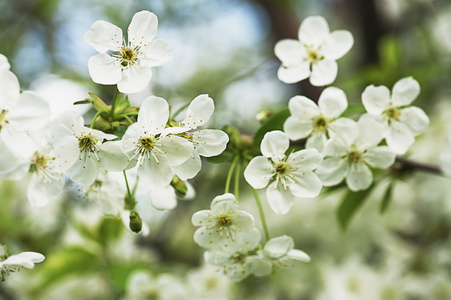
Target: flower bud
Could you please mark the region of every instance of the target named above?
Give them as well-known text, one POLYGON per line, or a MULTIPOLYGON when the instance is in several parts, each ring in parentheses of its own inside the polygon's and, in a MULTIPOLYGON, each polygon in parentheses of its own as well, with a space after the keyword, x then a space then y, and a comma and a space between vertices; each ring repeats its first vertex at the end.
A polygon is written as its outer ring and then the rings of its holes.
POLYGON ((186 196, 188 189, 188 188, 185 182, 180 179, 179 177, 175 176, 172 180, 170 184, 174 188, 176 196, 180 198, 184 198, 186 196))
POLYGON ((269 109, 264 109, 257 113, 256 117, 257 121, 258 121, 262 124, 266 122, 273 114, 274 113, 273 110, 269 109))
POLYGON ((130 228, 133 232, 138 233, 142 230, 142 220, 139 214, 135 211, 131 211, 129 217, 130 221, 129 226, 130 228))

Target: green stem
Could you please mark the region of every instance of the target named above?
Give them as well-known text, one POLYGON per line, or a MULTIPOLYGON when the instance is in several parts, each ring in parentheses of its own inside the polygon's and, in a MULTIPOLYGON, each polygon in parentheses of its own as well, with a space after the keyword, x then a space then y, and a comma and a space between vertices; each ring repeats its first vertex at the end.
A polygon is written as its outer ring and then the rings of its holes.
POLYGON ((116 88, 113 99, 112 106, 110 113, 111 119, 114 120, 115 106, 116 108, 117 103, 116 98, 117 100, 118 92, 119 92, 117 86, 116 88))
POLYGON ((135 123, 126 115, 124 115, 124 118, 128 120, 130 124, 131 124, 135 123))
POLYGON ((240 156, 236 156, 233 161, 230 167, 227 178, 225 188, 225 193, 228 193, 229 191, 231 179, 233 172, 237 163, 238 163, 239 157, 240 156))
POLYGON ((172 119, 175 119, 178 115, 179 114, 185 109, 189 106, 190 103, 188 103, 186 104, 179 109, 173 114, 172 119))
POLYGON ((238 202, 239 194, 239 187, 240 177, 241 167, 241 163, 237 163, 235 173, 234 191, 235 197, 238 202))
POLYGON ((127 177, 125 170, 123 170, 123 172, 126 184, 127 190, 128 195, 131 206, 131 210, 134 210, 135 202, 131 192, 130 189, 127 177))
POLYGON ((258 193, 256 190, 252 188, 254 195, 258 208, 265 236, 266 240, 266 242, 270 240, 270 236, 269 234, 263 209, 258 193))
POLYGON ((95 122, 97 118, 102 112, 103 111, 98 111, 93 118, 93 119, 90 126, 91 130, 94 126, 95 122))

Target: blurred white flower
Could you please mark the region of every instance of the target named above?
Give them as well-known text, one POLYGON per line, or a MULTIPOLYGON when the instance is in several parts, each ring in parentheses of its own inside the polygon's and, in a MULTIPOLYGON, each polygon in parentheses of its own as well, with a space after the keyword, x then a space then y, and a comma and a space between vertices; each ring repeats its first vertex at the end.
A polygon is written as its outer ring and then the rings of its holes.
POLYGON ((201 227, 194 233, 194 241, 203 247, 210 248, 220 246, 223 250, 232 252, 237 250, 242 246, 243 240, 243 234, 252 232, 254 228, 254 220, 251 214, 244 211, 238 210, 239 205, 233 194, 228 193, 214 198, 211 204, 211 210, 204 210, 196 212, 192 217, 192 225, 201 227))
POLYGON ((340 89, 333 87, 328 87, 322 92, 317 105, 311 100, 303 96, 296 96, 290 99, 289 104, 289 108, 291 115, 284 124, 284 131, 291 140, 297 140, 308 137, 306 144, 306 148, 314 148, 321 152, 324 150, 325 144, 328 139, 338 134, 349 134, 350 129, 355 125, 354 121, 348 118, 338 118, 346 109, 348 105, 347 99, 345 93, 340 89))
POLYGON ((404 154, 407 150, 414 142, 414 137, 420 134, 426 130, 429 124, 429 119, 422 109, 410 105, 420 93, 420 87, 418 82, 410 76, 397 81, 394 85, 391 96, 389 89, 384 86, 377 86, 371 85, 367 87, 362 94, 362 102, 368 113, 376 118, 380 122, 384 124, 385 128, 384 136, 389 147, 397 154, 404 154))
POLYGON ((10 256, 4 260, 0 260, 0 270, 1 280, 3 281, 5 280, 4 276, 16 272, 20 271, 20 269, 25 267, 30 269, 34 268, 34 264, 42 262, 46 258, 42 254, 35 252, 22 252, 22 253, 15 255, 10 256))
POLYGON ((300 250, 294 249, 294 242, 292 238, 288 236, 284 235, 279 237, 273 238, 267 242, 262 250, 258 251, 258 254, 265 259, 270 260, 275 267, 280 267, 291 266, 295 261, 310 262, 310 257, 306 253, 300 250))
POLYGON ((357 123, 351 135, 347 136, 338 136, 329 140, 323 152, 325 159, 315 172, 325 186, 332 186, 338 184, 345 178, 348 186, 352 191, 364 190, 370 186, 373 180, 373 176, 369 166, 376 168, 387 168, 393 164, 395 159, 395 153, 389 148, 385 146, 377 146, 383 135, 383 129, 382 125, 367 115, 363 115, 357 123))
POLYGON ((121 29, 118 27, 106 21, 101 20, 94 23, 89 31, 85 35, 85 41, 96 49, 100 53, 90 58, 88 63, 89 73, 94 82, 102 84, 111 85, 117 84, 119 91, 123 93, 137 93, 144 89, 148 84, 152 76, 151 67, 160 66, 170 61, 173 57, 173 51, 171 46, 168 42, 161 40, 153 40, 157 32, 158 20, 156 15, 148 11, 140 11, 134 15, 128 29, 128 42, 126 42, 121 29), (113 54, 108 54, 107 51, 113 51, 113 54))
POLYGON ((143 300, 151 299, 168 300, 184 299, 187 295, 187 288, 179 278, 169 274, 162 274, 157 279, 153 279, 149 274, 143 271, 138 271, 129 276, 126 290, 126 294, 123 299, 143 300))
POLYGON ((330 32, 327 21, 322 16, 310 16, 303 21, 299 29, 298 34, 299 40, 285 39, 278 42, 275 46, 275 55, 281 60, 282 64, 278 71, 278 78, 285 83, 295 83, 310 77, 310 83, 315 86, 322 86, 330 84, 335 80, 338 70, 336 60, 345 55, 351 48, 354 42, 352 34, 348 31, 344 30, 339 30, 330 32))
POLYGON ((289 147, 289 140, 286 134, 281 131, 272 131, 265 134, 261 144, 261 151, 263 155, 255 157, 251 160, 244 173, 245 179, 253 188, 260 189, 267 187, 266 194, 269 203, 272 209, 278 214, 286 214, 293 205, 295 197, 299 197, 312 198, 318 196, 322 186, 320 179, 312 171, 320 165, 322 160, 322 156, 315 148, 297 151, 286 155, 285 153, 289 147))

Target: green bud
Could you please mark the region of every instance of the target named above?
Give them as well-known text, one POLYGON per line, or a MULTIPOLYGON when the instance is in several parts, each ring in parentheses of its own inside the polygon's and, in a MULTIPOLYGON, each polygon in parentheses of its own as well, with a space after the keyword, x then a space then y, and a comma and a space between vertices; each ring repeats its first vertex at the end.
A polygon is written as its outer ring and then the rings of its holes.
POLYGON ((177 197, 182 198, 186 196, 188 189, 188 188, 185 182, 180 179, 179 177, 175 176, 172 180, 170 184, 174 189, 177 197))
POLYGON ((273 110, 269 109, 264 109, 257 113, 256 118, 261 124, 265 123, 273 114, 274 113, 273 110))
POLYGON ((1 245, 0 243, 0 261, 2 261, 6 259, 7 258, 8 258, 7 246, 5 245, 1 245))
POLYGON ((129 218, 130 220, 129 226, 132 231, 136 233, 139 233, 142 229, 142 220, 139 214, 135 211, 131 211, 130 214, 129 218))

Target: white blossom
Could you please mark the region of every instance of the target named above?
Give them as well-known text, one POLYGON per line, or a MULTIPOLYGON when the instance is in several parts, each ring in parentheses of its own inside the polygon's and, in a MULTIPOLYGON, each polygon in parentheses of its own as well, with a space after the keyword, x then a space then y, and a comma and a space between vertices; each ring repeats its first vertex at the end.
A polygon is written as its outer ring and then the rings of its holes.
POLYGON ((362 94, 362 102, 369 114, 373 116, 384 125, 385 129, 384 136, 389 147, 397 154, 404 154, 414 142, 414 137, 425 131, 429 124, 429 119, 422 109, 410 105, 420 92, 420 87, 417 81, 411 77, 407 77, 396 82, 393 88, 391 95, 389 89, 384 86, 377 86, 371 85, 367 87, 362 94))
POLYGON ((172 168, 183 163, 192 156, 193 146, 189 141, 181 137, 173 135, 168 135, 171 128, 165 129, 169 116, 169 107, 165 99, 153 96, 150 96, 144 101, 140 109, 138 116, 138 121, 130 126, 125 133, 122 139, 122 144, 125 151, 129 156, 128 168, 131 168, 138 164, 138 174, 141 180, 146 182, 150 188, 161 188, 169 185, 172 179, 175 174, 172 168))
POLYGON ((301 96, 296 96, 290 99, 289 104, 289 108, 291 115, 284 124, 284 131, 291 140, 298 140, 307 137, 306 148, 314 148, 321 152, 324 150, 325 144, 328 139, 338 134, 349 134, 350 129, 355 125, 354 121, 348 118, 338 118, 346 109, 348 105, 347 99, 345 93, 340 89, 333 87, 328 87, 322 92, 317 105, 307 97, 301 96))
POLYGON ((31 269, 34 268, 34 264, 42 262, 46 258, 42 254, 35 252, 22 252, 22 253, 10 256, 4 260, 0 256, 0 270, 1 280, 3 281, 5 280, 4 276, 14 272, 18 272, 22 268, 27 268, 31 269))
POLYGON ((298 34, 299 40, 285 39, 278 42, 275 46, 275 55, 281 60, 282 64, 278 71, 278 78, 285 83, 295 83, 310 77, 310 83, 315 86, 322 86, 327 85, 333 82, 337 76, 338 68, 336 61, 348 52, 354 43, 353 37, 349 31, 341 30, 330 32, 327 21, 322 16, 310 16, 303 21, 299 29, 298 34))
POLYGON ((152 67, 160 66, 165 64, 173 58, 173 51, 171 46, 168 42, 161 40, 153 40, 157 32, 158 20, 156 15, 148 11, 140 11, 134 15, 127 31, 128 41, 126 42, 121 29, 118 27, 106 21, 101 20, 94 23, 89 31, 85 35, 85 41, 96 49, 100 53, 91 57, 88 63, 89 73, 94 82, 109 85, 117 84, 119 91, 126 93, 137 93, 144 89, 148 84, 152 76, 152 67), (108 55, 107 51, 114 52, 108 55))
POLYGON ((352 191, 365 190, 370 186, 373 180, 373 176, 370 167, 377 168, 387 168, 393 164, 395 159, 395 154, 389 147, 383 146, 377 146, 381 140, 383 135, 383 126, 367 115, 363 115, 359 120, 354 128, 353 133, 348 136, 338 136, 329 140, 323 153, 325 158, 316 171, 317 174, 325 186, 331 186, 339 183, 345 178, 348 186, 352 191))
POLYGON ((124 300, 132 299, 135 300, 145 300, 149 299, 168 300, 181 299, 186 297, 187 293, 187 288, 179 278, 170 274, 162 274, 157 277, 159 278, 154 279, 147 273, 143 271, 138 271, 131 274, 129 277, 126 290, 126 294, 124 300))
POLYGON ((258 251, 258 253, 261 257, 270 261, 276 267, 280 267, 291 266, 295 261, 308 262, 310 261, 310 257, 304 252, 300 250, 294 249, 294 242, 292 238, 288 236, 284 235, 279 237, 273 238, 267 242, 262 250, 258 251))
POLYGON ((322 184, 318 177, 312 171, 320 165, 322 160, 322 155, 314 148, 302 150, 285 154, 289 147, 289 140, 286 134, 280 131, 272 131, 265 134, 261 144, 261 151, 263 156, 254 157, 250 162, 244 173, 246 181, 255 189, 261 189, 267 187, 266 194, 269 203, 272 209, 278 214, 286 214, 290 209, 294 202, 295 197, 299 197, 312 198, 317 196, 322 188, 322 184))
POLYGON ((203 247, 210 248, 220 246, 223 250, 232 252, 240 248, 243 242, 243 234, 250 232, 254 229, 254 220, 251 214, 244 211, 238 210, 239 205, 233 194, 228 193, 214 198, 211 204, 211 210, 204 210, 196 212, 192 217, 192 225, 201 227, 194 233, 194 241, 203 247))

